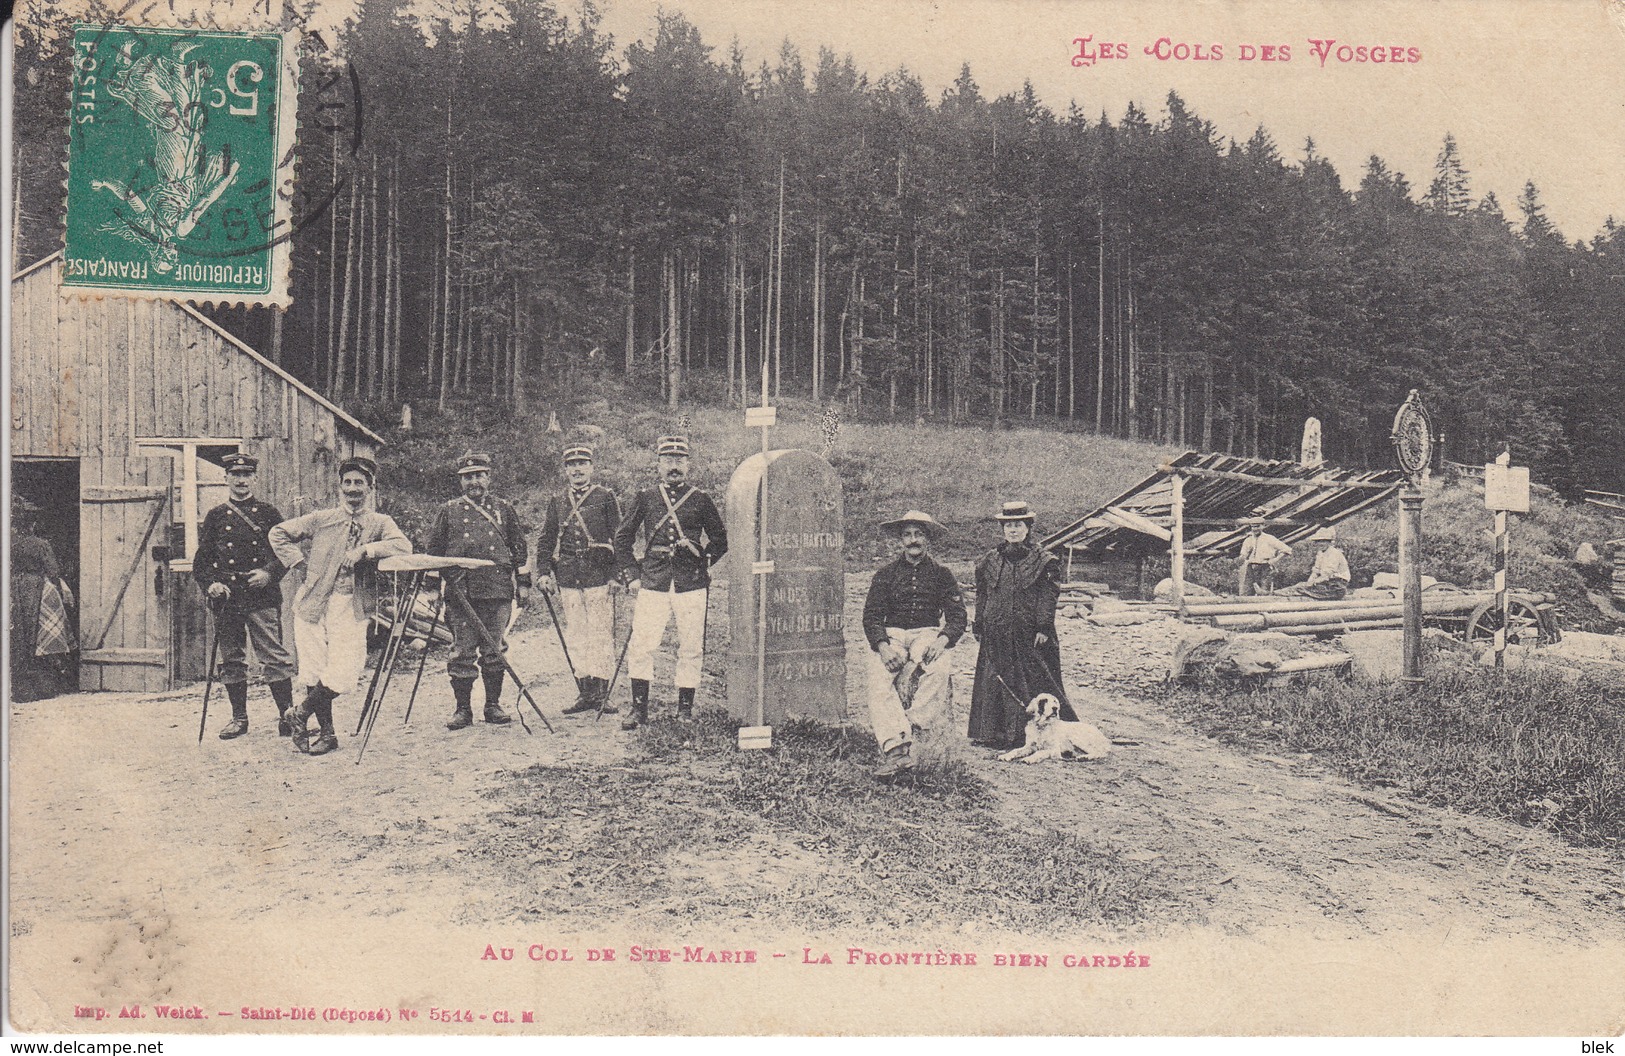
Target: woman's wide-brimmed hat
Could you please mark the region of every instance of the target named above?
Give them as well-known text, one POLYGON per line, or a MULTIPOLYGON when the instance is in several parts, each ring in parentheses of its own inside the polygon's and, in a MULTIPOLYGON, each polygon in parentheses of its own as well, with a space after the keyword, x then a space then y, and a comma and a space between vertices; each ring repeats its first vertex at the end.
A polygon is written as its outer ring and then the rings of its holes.
POLYGON ((881 528, 890 533, 899 533, 905 525, 916 524, 922 527, 930 539, 936 539, 945 534, 946 529, 929 514, 918 510, 911 509, 899 517, 883 522, 881 528))
POLYGON ((1026 502, 1017 500, 1003 503, 1000 513, 996 514, 994 519, 1000 521, 1026 521, 1030 522, 1036 520, 1036 515, 1026 502))

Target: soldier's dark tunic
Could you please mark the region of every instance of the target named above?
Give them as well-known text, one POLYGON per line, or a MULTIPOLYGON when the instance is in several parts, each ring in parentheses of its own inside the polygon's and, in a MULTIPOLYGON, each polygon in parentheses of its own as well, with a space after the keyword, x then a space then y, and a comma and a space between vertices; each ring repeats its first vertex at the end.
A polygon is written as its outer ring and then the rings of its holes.
POLYGON ((709 586, 709 568, 727 552, 728 540, 721 516, 711 497, 684 481, 675 485, 663 485, 639 491, 615 533, 615 550, 619 565, 641 580, 642 590, 685 593, 709 586), (649 531, 643 560, 636 559, 633 549, 640 528, 649 531), (675 516, 668 515, 667 498, 676 509, 675 516))
MULTIPOLYGON (((613 672, 613 612, 609 584, 616 572, 615 533, 620 521, 620 504, 611 490, 592 483, 582 490, 571 488, 550 500, 537 548, 536 565, 547 570, 555 577, 563 612, 563 630, 578 679, 603 680, 604 689, 613 672)), ((601 685, 596 681, 583 686, 596 690, 601 685)), ((582 699, 590 704, 594 698, 585 695, 582 699)))
POLYGON ((206 515, 199 533, 199 544, 193 560, 193 578, 206 593, 212 584, 221 583, 230 589, 230 598, 215 608, 220 655, 219 679, 224 686, 247 681, 245 644, 251 641, 269 682, 293 678, 295 671, 293 658, 285 643, 281 618, 282 595, 279 584, 287 570, 273 552, 267 537, 270 529, 284 519, 276 507, 254 498, 241 502, 229 501, 216 506, 206 515), (260 569, 271 577, 266 585, 256 588, 247 584, 249 574, 260 569))
POLYGON ((535 565, 554 574, 559 588, 586 589, 606 586, 617 570, 614 538, 621 519, 619 503, 613 491, 593 483, 578 497, 569 490, 549 500, 542 531, 538 539, 535 565))
POLYGON ((683 481, 673 485, 662 485, 639 492, 615 534, 616 556, 623 570, 641 580, 641 589, 634 606, 633 624, 627 651, 627 668, 635 693, 653 677, 653 655, 668 622, 675 619, 680 638, 674 680, 679 690, 696 690, 702 673, 706 601, 710 566, 727 552, 728 540, 720 513, 709 496, 683 481), (647 543, 641 563, 635 556, 632 548, 641 529, 647 534, 647 543))
MULTIPOLYGON (((505 652, 506 642, 502 640, 515 594, 516 578, 528 587, 528 573, 518 573, 527 552, 527 530, 510 502, 490 495, 480 505, 465 496, 445 503, 437 512, 426 541, 425 553, 440 556, 482 558, 495 562, 495 566, 448 573, 457 578, 483 624, 505 652)), ((474 679, 479 671, 498 672, 503 670, 502 654, 489 652, 458 606, 448 601, 444 612, 454 637, 454 655, 447 666, 451 679, 474 679)))

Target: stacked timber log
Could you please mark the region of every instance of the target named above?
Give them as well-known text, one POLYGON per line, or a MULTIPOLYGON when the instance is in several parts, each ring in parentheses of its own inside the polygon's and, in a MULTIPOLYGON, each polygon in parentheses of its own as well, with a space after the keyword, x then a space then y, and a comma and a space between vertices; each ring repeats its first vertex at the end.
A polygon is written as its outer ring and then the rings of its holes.
MULTIPOLYGON (((1403 603, 1397 595, 1386 598, 1348 598, 1332 601, 1295 597, 1228 598, 1188 602, 1182 611, 1183 617, 1229 631, 1255 631, 1272 630, 1292 634, 1335 634, 1349 631, 1400 628, 1403 624, 1403 603)), ((1423 591, 1422 604, 1424 618, 1469 617, 1481 605, 1495 602, 1494 592, 1423 591)), ((1550 594, 1517 593, 1513 597, 1532 606, 1555 600, 1550 594)))
MULTIPOLYGON (((440 619, 435 621, 438 595, 420 595, 412 608, 407 629, 407 638, 424 638, 428 636, 432 624, 434 628, 434 641, 441 644, 451 644, 452 635, 445 621, 444 613, 440 613, 440 619)), ((379 627, 386 630, 392 626, 394 614, 394 598, 389 596, 379 598, 375 619, 379 627)))
POLYGON ((1060 594, 1058 604, 1062 606, 1071 606, 1092 611, 1096 602, 1103 598, 1115 599, 1117 595, 1108 584, 1094 581, 1069 581, 1060 583, 1060 594))
POLYGON ((1611 589, 1614 602, 1618 605, 1625 605, 1625 540, 1616 540, 1611 578, 1611 589))

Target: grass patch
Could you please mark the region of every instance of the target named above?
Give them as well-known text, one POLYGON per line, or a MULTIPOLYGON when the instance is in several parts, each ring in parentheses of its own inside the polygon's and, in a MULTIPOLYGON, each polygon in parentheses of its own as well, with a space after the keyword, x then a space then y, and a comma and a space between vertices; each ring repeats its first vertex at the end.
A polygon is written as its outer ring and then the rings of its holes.
POLYGON ((740 753, 734 745, 738 724, 719 713, 706 713, 691 727, 659 721, 636 734, 639 757, 625 766, 565 769, 539 766, 512 775, 499 792, 498 825, 479 834, 472 853, 523 876, 526 890, 537 892, 536 914, 559 914, 590 897, 685 921, 758 919, 780 927, 838 928, 873 925, 940 930, 966 924, 1021 930, 1128 923, 1170 898, 1146 866, 1123 861, 1106 848, 1060 834, 1007 831, 997 820, 985 785, 959 760, 922 764, 911 779, 884 786, 871 778, 877 755, 869 735, 797 723, 775 728, 773 751, 740 753))
POLYGON ((1163 703, 1193 720, 1198 729, 1225 742, 1272 751, 1311 752, 1348 777, 1369 785, 1397 787, 1431 804, 1551 830, 1576 845, 1618 847, 1625 830, 1625 678, 1588 674, 1572 680, 1557 672, 1519 669, 1500 676, 1442 651, 1430 657, 1426 683, 1413 693, 1396 681, 1364 685, 1326 677, 1297 688, 1244 692, 1228 687, 1169 687, 1163 703))

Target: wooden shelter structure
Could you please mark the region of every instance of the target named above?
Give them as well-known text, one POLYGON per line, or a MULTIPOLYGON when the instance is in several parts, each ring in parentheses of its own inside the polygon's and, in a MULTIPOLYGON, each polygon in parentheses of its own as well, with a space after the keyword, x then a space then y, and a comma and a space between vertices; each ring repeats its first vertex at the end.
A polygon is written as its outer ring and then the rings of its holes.
POLYGON ((1139 559, 1165 550, 1169 553, 1175 604, 1184 603, 1184 562, 1189 557, 1236 556, 1247 531, 1243 520, 1261 516, 1269 533, 1290 544, 1306 538, 1320 527, 1335 524, 1393 496, 1403 479, 1398 471, 1353 472, 1321 464, 1310 465, 1190 451, 1178 456, 1129 489, 1043 539, 1045 546, 1102 557, 1118 553, 1139 559))
POLYGON ((189 305, 158 300, 63 296, 62 261, 60 252, 20 271, 13 279, 10 437, 13 490, 41 507, 40 532, 52 541, 79 601, 80 688, 158 692, 205 676, 206 606, 190 575, 203 515, 226 496, 223 456, 241 450, 260 459, 258 494, 291 517, 333 499, 337 463, 353 454, 374 456, 384 439, 189 305))

